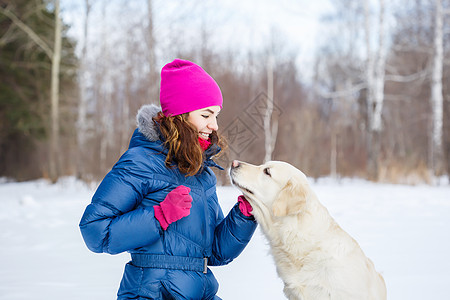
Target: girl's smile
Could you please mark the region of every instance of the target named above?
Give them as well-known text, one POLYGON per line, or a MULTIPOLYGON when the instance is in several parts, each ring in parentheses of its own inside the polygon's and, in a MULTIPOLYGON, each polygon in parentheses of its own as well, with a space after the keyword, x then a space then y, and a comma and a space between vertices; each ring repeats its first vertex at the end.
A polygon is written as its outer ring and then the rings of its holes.
POLYGON ((208 140, 211 133, 218 130, 217 117, 221 109, 220 106, 212 106, 190 112, 188 117, 188 121, 195 126, 199 134, 199 137, 203 139, 208 140))

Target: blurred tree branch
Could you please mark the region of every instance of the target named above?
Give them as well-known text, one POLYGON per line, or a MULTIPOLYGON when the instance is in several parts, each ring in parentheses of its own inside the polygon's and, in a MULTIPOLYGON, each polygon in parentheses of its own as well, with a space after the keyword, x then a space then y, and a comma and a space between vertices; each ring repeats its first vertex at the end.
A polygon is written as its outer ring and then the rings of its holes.
POLYGON ((40 47, 41 47, 49 58, 50 59, 52 59, 53 55, 53 50, 48 46, 46 42, 41 39, 33 30, 19 19, 9 8, 0 6, 0 13, 4 14, 7 17, 18 27, 22 30, 40 47))

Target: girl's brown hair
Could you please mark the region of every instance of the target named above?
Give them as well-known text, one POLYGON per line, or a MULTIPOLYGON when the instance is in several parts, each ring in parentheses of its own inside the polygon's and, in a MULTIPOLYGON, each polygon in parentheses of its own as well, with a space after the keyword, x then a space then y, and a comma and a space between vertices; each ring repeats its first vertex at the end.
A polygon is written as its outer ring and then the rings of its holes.
MULTIPOLYGON (((160 111, 157 116, 153 118, 155 122, 159 123, 161 133, 165 139, 164 143, 168 150, 168 153, 165 161, 166 167, 171 167, 175 164, 181 172, 189 176, 195 175, 202 167, 205 157, 204 153, 198 141, 198 131, 188 120, 189 113, 173 116, 166 116, 160 111)), ((210 140, 212 144, 216 144, 223 148, 225 144, 222 138, 221 139, 215 130, 210 136, 210 140)))

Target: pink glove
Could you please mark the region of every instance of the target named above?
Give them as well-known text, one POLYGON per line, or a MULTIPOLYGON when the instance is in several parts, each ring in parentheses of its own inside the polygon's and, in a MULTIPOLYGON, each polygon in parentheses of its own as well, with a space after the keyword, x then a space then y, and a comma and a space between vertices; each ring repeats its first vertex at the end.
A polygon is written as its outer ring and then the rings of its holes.
POLYGON ((189 194, 190 188, 181 185, 176 188, 167 194, 164 200, 158 205, 154 206, 155 217, 159 222, 164 230, 166 230, 170 224, 190 214, 190 209, 192 206, 192 198, 189 194))
POLYGON ((247 201, 243 195, 238 196, 239 208, 243 215, 247 216, 248 217, 252 216, 251 211, 252 213, 253 209, 249 202, 247 201))

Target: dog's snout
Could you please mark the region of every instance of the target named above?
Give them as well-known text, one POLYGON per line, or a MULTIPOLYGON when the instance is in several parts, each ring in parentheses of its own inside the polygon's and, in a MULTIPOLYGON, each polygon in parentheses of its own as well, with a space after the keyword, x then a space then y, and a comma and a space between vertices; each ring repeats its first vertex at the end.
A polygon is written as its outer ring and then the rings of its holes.
POLYGON ((232 168, 236 168, 239 167, 240 164, 238 160, 233 160, 232 163, 232 168))

